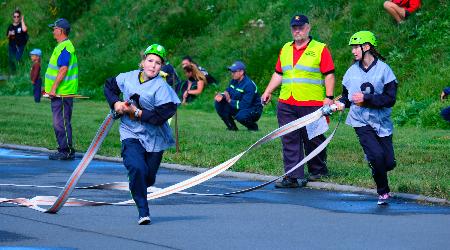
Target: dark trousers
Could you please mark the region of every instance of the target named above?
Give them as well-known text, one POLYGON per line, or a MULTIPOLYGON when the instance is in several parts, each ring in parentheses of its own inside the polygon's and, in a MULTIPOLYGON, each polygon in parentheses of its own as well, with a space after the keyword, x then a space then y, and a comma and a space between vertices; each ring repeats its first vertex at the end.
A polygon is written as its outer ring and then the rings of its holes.
POLYGON ((73 105, 73 98, 51 98, 51 106, 53 117, 53 125, 55 133, 56 138, 59 146, 58 149, 59 152, 67 153, 69 154, 74 153, 72 146, 72 133, 71 120, 73 105))
POLYGON ((35 83, 34 81, 33 87, 34 102, 39 103, 41 99, 42 89, 42 79, 39 78, 35 83))
MULTIPOLYGON (((304 127, 283 136, 282 137, 283 159, 285 172, 287 172, 291 169, 305 157, 305 154, 309 154, 327 138, 323 134, 315 137, 310 140, 308 138, 307 132, 305 127, 304 127)), ((321 108, 322 107, 293 106, 279 102, 277 106, 277 113, 278 123, 280 127, 299 118, 309 114, 321 108)), ((326 157, 327 159, 326 148, 323 151, 313 158, 307 163, 309 173, 314 175, 317 174, 327 174, 328 170, 326 164, 326 157)), ((303 166, 298 168, 288 176, 292 178, 304 178, 304 170, 303 166)))
POLYGON ((20 61, 24 51, 25 47, 25 45, 17 46, 19 45, 13 44, 8 46, 9 48, 9 63, 11 71, 14 72, 16 71, 16 63, 20 61))
POLYGON ((250 130, 258 130, 258 126, 256 122, 258 121, 261 116, 262 111, 262 107, 255 107, 247 109, 239 110, 239 111, 232 108, 230 104, 223 98, 221 102, 215 102, 215 108, 218 114, 224 122, 228 129, 233 130, 237 129, 234 119, 235 119, 250 130))
POLYGON ((390 192, 390 189, 388 183, 387 172, 391 170, 395 167, 396 163, 394 155, 392 140, 392 135, 385 137, 379 137, 371 126, 365 126, 363 127, 354 127, 355 131, 359 139, 360 143, 369 162, 369 165, 372 170, 372 175, 375 182, 377 186, 377 193, 381 195, 390 192))
POLYGON ((153 185, 156 179, 156 174, 160 165, 164 151, 156 152, 146 152, 146 151, 141 144, 138 139, 126 139, 122 141, 122 150, 121 154, 123 158, 123 163, 128 171, 129 187, 130 191, 138 209, 139 217, 149 216, 149 211, 147 199, 147 188, 153 185))
POLYGON ((441 112, 441 116, 444 117, 442 118, 448 122, 450 122, 450 107, 446 107, 448 108, 444 108, 441 112))

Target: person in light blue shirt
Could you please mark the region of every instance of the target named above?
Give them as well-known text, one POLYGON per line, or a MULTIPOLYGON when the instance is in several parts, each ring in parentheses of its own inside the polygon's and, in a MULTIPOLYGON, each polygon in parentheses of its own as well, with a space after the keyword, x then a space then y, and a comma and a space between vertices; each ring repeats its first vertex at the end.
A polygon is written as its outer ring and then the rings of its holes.
POLYGON ((147 199, 147 188, 155 183, 156 175, 162 159, 163 152, 174 145, 174 140, 167 120, 172 117, 175 113, 180 101, 176 94, 173 90, 159 74, 161 68, 166 60, 166 53, 164 47, 154 43, 146 49, 141 64, 142 69, 119 74, 117 77, 107 79, 104 90, 105 96, 111 108, 122 116, 119 131, 122 144, 122 152, 123 162, 128 171, 129 188, 138 209, 139 217, 138 224, 144 225, 151 223, 147 199), (124 99, 119 98, 121 93, 124 99))
POLYGON ((354 128, 367 159, 372 170, 372 175, 377 187, 377 193, 379 194, 378 205, 387 205, 390 197, 390 190, 387 176, 387 172, 393 169, 396 164, 392 142, 393 126, 391 115, 392 108, 396 101, 397 85, 397 80, 392 70, 387 64, 383 62, 384 58, 376 51, 377 42, 374 34, 369 31, 361 31, 354 34, 351 38, 349 44, 351 46, 355 61, 346 72, 343 79, 343 90, 342 97, 337 103, 341 110, 344 106, 350 108, 346 121, 346 123, 354 128))

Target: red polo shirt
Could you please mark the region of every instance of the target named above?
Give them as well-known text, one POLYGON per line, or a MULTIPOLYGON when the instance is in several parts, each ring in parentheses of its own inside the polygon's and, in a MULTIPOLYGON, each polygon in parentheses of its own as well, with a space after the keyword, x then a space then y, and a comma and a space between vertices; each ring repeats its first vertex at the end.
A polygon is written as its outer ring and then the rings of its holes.
MULTIPOLYGON (((325 75, 330 73, 334 73, 334 69, 335 69, 331 54, 326 46, 322 51, 321 56, 320 69, 321 73, 325 75)), ((286 100, 279 98, 278 101, 284 103, 291 105, 298 106, 322 106, 324 102, 320 101, 298 101, 294 99, 292 95, 286 100)), ((290 45, 293 46, 293 65, 296 65, 309 43, 302 47, 298 49, 294 46, 294 42, 290 45)), ((282 71, 280 59, 279 55, 275 69, 276 73, 282 75, 282 71)), ((280 52, 281 55, 281 49, 280 52)))

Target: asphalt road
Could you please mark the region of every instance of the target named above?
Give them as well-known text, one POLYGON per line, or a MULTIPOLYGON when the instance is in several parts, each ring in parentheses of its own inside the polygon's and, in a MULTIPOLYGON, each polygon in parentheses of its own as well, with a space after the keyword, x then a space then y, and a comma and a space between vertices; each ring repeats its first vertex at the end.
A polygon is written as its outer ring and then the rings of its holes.
MULTIPOLYGON (((133 206, 65 207, 57 214, 44 214, 31 209, 10 204, 0 204, 0 249, 24 247, 32 249, 224 249, 450 249, 450 207, 418 204, 409 200, 394 199, 389 206, 379 208, 376 204, 377 196, 334 192, 311 189, 278 190, 270 186, 260 190, 231 197, 208 197, 177 194, 150 201, 152 224, 147 226, 137 226, 137 209, 133 206)), ((48 161, 46 154, 4 149, 0 149, 0 184, 23 184, 63 186, 80 159, 68 162, 48 161)), ((86 186, 118 181, 128 181, 124 167, 118 163, 93 161, 80 180, 78 186, 86 186)), ((216 177, 209 181, 187 190, 191 192, 212 193, 223 193, 253 186, 260 183, 233 178, 216 177)), ((129 192, 105 190, 75 190, 71 197, 97 201, 116 202, 130 199, 129 192)), ((0 198, 31 198, 38 195, 58 195, 60 190, 51 188, 40 188, 0 186, 0 198)), ((194 173, 171 170, 162 168, 158 173, 156 187, 165 187, 191 177, 194 173)))

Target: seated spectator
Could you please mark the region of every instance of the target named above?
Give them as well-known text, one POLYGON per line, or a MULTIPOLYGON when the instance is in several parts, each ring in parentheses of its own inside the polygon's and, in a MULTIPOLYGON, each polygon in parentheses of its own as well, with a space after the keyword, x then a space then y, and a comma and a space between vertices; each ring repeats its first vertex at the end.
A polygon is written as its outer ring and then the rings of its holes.
POLYGON ((184 67, 183 68, 185 75, 187 79, 185 83, 182 85, 181 89, 183 93, 182 98, 182 104, 187 104, 185 103, 191 102, 199 95, 203 92, 203 90, 207 83, 207 81, 205 77, 198 69, 194 64, 192 64, 184 67))
POLYGON ((208 84, 217 84, 217 82, 215 78, 210 74, 209 73, 206 69, 200 66, 195 62, 194 62, 190 56, 184 56, 182 60, 182 66, 183 68, 188 65, 190 64, 194 64, 206 78, 208 84))
POLYGON ((176 86, 180 84, 180 81, 175 69, 174 68, 168 61, 162 66, 160 73, 166 81, 170 86, 176 86))
MULTIPOLYGON (((441 115, 445 121, 450 122, 450 106, 449 106, 441 111, 441 115)), ((450 87, 445 87, 441 94, 441 101, 445 101, 443 100, 446 99, 450 93, 450 87)))
POLYGON ((231 72, 232 78, 229 85, 225 91, 215 96, 215 108, 218 114, 224 122, 228 130, 236 131, 238 129, 233 119, 235 119, 251 131, 257 131, 258 127, 257 122, 262 114, 262 106, 260 96, 258 93, 256 84, 245 74, 245 66, 241 61, 237 61, 228 68, 231 72))
POLYGON ((408 16, 414 12, 419 8, 421 3, 420 0, 391 0, 389 1, 385 1, 384 3, 384 7, 387 12, 400 24, 401 23, 408 18, 408 16))

